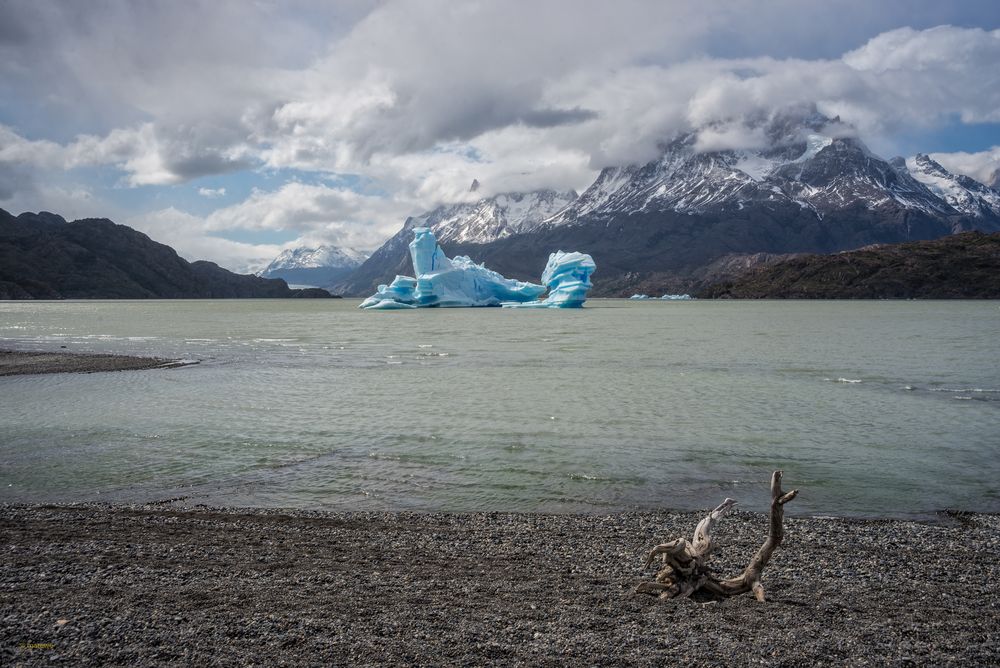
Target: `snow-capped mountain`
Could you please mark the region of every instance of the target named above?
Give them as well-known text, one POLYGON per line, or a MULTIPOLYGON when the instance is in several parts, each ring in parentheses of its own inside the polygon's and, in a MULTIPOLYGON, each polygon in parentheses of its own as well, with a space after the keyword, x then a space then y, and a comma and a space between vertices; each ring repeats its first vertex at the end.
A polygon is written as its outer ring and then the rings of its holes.
POLYGON ((266 278, 281 278, 290 284, 324 287, 332 284, 345 276, 362 264, 368 257, 368 253, 355 249, 325 245, 317 247, 302 247, 283 251, 257 275, 266 278))
MULTIPOLYGON (((360 294, 369 291, 380 282, 388 282, 396 273, 411 274, 408 246, 413 236, 412 230, 417 227, 429 227, 439 242, 449 253, 455 246, 488 244, 513 236, 523 235, 537 230, 545 220, 551 218, 577 198, 575 191, 561 192, 546 189, 527 193, 506 193, 484 198, 474 202, 443 205, 423 214, 407 218, 401 230, 387 241, 360 267, 352 273, 347 282, 335 287, 346 294, 360 294)), ((478 189, 478 181, 474 181, 470 193, 478 189)))
POLYGON ((699 151, 697 133, 685 134, 666 145, 660 158, 647 164, 606 168, 574 204, 561 213, 550 224, 569 224, 590 218, 610 219, 620 215, 668 211, 695 214, 759 205, 770 206, 793 204, 812 211, 821 218, 828 211, 859 206, 868 209, 889 206, 920 210, 931 215, 947 215, 956 213, 952 206, 910 174, 905 165, 897 165, 876 156, 858 139, 823 132, 823 123, 815 119, 790 129, 786 122, 768 132, 773 142, 768 148, 755 150, 699 151))
POLYGON ((993 189, 967 176, 953 174, 925 154, 918 154, 905 161, 905 166, 914 178, 960 213, 977 218, 988 217, 1000 217, 1000 193, 993 189))
POLYGON ((444 205, 424 214, 409 218, 403 227, 407 231, 415 227, 427 227, 431 229, 440 243, 480 244, 492 242, 514 234, 522 234, 533 231, 544 221, 564 209, 577 198, 577 193, 570 191, 561 193, 551 190, 541 190, 527 193, 505 193, 482 199, 476 202, 444 205))
POLYGON ((649 290, 686 292, 715 260, 747 254, 828 253, 875 244, 927 239, 973 229, 989 232, 1000 230, 1000 193, 966 177, 953 175, 925 155, 887 160, 872 153, 849 127, 814 112, 773 116, 750 128, 761 148, 733 150, 706 150, 716 126, 681 135, 662 145, 659 158, 645 164, 606 167, 580 196, 550 192, 500 195, 473 203, 449 205, 407 220, 402 229, 342 284, 344 294, 360 294, 408 269, 407 247, 414 226, 430 226, 448 250, 466 253, 505 275, 527 280, 538 280, 529 272, 555 250, 588 251, 597 263, 595 294, 620 294, 641 283, 649 290))

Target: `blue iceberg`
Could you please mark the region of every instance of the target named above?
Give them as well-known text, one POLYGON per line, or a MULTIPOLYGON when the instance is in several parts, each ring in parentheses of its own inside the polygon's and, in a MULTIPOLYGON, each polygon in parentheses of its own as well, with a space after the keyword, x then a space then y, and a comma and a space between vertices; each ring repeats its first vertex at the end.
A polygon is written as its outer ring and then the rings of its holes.
POLYGON ((360 304, 361 308, 381 309, 383 310, 409 308, 416 308, 415 290, 417 283, 415 278, 397 275, 390 285, 383 284, 378 286, 376 294, 366 299, 360 304))
POLYGON ((596 267, 590 255, 575 252, 567 253, 560 251, 551 254, 542 276, 543 285, 509 279, 464 256, 448 258, 438 244, 434 235, 429 228, 414 228, 414 240, 409 245, 416 278, 398 275, 390 285, 379 285, 376 293, 362 302, 360 308, 380 310, 433 307, 512 306, 538 308, 581 307, 591 286, 589 279, 596 267), (539 302, 539 298, 546 290, 546 285, 550 291, 547 298, 539 302))
POLYGON ((587 293, 592 286, 590 278, 596 268, 596 264, 590 255, 583 253, 557 251, 551 254, 542 275, 542 283, 550 290, 545 300, 520 303, 504 302, 502 307, 531 308, 580 308, 585 301, 587 293))

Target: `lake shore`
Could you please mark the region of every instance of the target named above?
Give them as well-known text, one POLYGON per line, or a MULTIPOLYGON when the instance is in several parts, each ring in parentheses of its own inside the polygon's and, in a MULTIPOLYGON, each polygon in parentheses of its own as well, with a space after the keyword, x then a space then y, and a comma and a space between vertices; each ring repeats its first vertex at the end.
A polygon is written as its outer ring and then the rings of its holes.
MULTIPOLYGON (((361 513, 94 505, 7 505, 2 508, 3 663, 193 664, 198 665, 434 664, 727 665, 988 665, 1000 659, 1000 516, 962 515, 937 524, 786 517, 786 539, 763 574, 768 603, 745 596, 722 602, 667 601, 631 594, 637 584, 652 577, 640 567, 646 552, 658 542, 690 533, 703 514, 672 512, 587 515, 361 513)), ((724 573, 740 571, 767 532, 765 515, 736 511, 722 520, 715 533, 722 547, 714 562, 724 573)))
POLYGON ((89 373, 175 367, 190 364, 179 360, 112 354, 61 352, 20 351, 2 349, 0 353, 0 376, 11 376, 62 373, 89 373))

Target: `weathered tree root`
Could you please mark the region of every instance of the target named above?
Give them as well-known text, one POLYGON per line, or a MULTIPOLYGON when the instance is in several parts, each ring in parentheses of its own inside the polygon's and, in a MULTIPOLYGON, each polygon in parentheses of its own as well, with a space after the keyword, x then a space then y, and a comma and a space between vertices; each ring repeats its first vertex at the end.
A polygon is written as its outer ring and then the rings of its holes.
POLYGON ((720 579, 715 576, 707 563, 713 548, 711 530, 715 524, 736 502, 728 498, 697 525, 692 541, 682 538, 655 546, 648 556, 644 567, 649 567, 657 556, 661 557, 663 565, 657 573, 654 581, 640 584, 635 593, 650 594, 663 599, 688 597, 702 589, 718 597, 729 597, 752 592, 761 603, 766 599, 761 581, 762 572, 774 551, 783 540, 783 506, 797 495, 798 489, 786 493, 781 490, 782 471, 774 471, 771 480, 771 499, 768 537, 740 576, 728 579, 720 579))

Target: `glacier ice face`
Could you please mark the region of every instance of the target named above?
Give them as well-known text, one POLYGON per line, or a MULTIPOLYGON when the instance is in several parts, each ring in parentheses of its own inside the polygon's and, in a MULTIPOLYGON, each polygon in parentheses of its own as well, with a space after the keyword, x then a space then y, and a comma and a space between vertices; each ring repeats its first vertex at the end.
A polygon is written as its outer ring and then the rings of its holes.
POLYGON ((560 251, 551 254, 542 276, 543 285, 509 279, 464 256, 448 258, 438 244, 432 231, 427 228, 414 228, 414 240, 408 245, 417 278, 397 276, 390 285, 379 285, 376 293, 362 302, 360 308, 382 310, 424 307, 521 306, 536 308, 581 307, 591 286, 589 278, 597 266, 589 255, 575 252, 567 253, 560 251), (545 300, 537 300, 546 290, 547 285, 550 293, 545 300))
POLYGON ((415 291, 417 280, 411 277, 397 275, 390 285, 383 284, 378 286, 376 294, 366 299, 360 304, 360 308, 384 309, 415 308, 415 291))
POLYGON ((414 268, 417 275, 414 295, 417 306, 463 307, 480 306, 497 306, 506 301, 529 301, 535 299, 546 290, 540 285, 508 279, 465 256, 458 256, 449 260, 438 244, 434 235, 428 228, 416 228, 410 250, 414 268))
POLYGON ((421 275, 438 272, 445 272, 453 268, 452 262, 444 253, 438 244, 434 234, 429 228, 414 228, 414 239, 410 242, 409 247, 415 273, 418 279, 421 275))
POLYGON ((540 296, 545 290, 544 286, 505 278, 500 274, 474 262, 468 257, 458 256, 450 260, 450 266, 444 270, 418 275, 416 294, 418 306, 464 307, 475 306, 498 306, 504 302, 521 302, 533 300, 540 296))
POLYGON ((521 303, 504 303, 503 307, 534 308, 580 308, 585 301, 587 293, 592 286, 590 277, 597 267, 590 255, 578 252, 569 252, 557 251, 551 254, 542 275, 542 281, 550 292, 544 300, 521 303))
POLYGON ((400 308, 497 306, 506 301, 522 302, 537 299, 545 290, 544 286, 506 278, 464 256, 448 258, 438 244, 433 233, 427 228, 414 228, 414 240, 408 245, 417 278, 397 276, 390 286, 380 285, 376 294, 363 301, 360 308, 385 310, 400 308))

